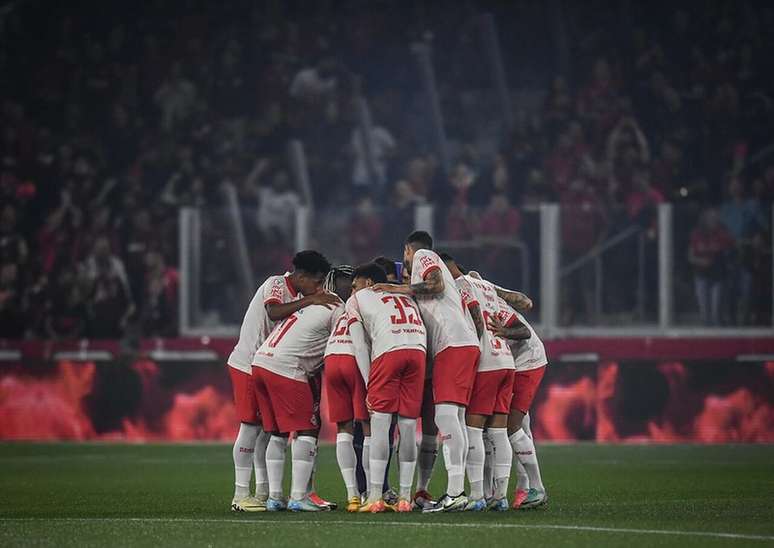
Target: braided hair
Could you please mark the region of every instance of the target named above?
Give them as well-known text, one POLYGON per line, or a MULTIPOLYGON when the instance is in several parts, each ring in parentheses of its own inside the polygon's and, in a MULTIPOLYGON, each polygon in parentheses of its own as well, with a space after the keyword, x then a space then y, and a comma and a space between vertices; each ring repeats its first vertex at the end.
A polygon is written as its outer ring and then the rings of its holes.
POLYGON ((323 285, 324 290, 328 292, 335 292, 336 288, 336 281, 337 277, 343 277, 352 278, 355 269, 349 265, 340 265, 332 267, 326 276, 323 285))

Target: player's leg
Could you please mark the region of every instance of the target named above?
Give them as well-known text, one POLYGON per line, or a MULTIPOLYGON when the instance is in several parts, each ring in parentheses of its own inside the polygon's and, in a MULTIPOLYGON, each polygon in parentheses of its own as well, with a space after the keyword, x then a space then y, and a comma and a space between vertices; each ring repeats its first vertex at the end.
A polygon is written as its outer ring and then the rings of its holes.
POLYGON ((336 449, 337 462, 347 492, 348 510, 353 511, 359 508, 360 502, 356 479, 356 467, 357 459, 354 448, 354 425, 353 394, 347 379, 349 364, 344 363, 348 356, 333 355, 326 357, 323 378, 328 404, 328 417, 329 421, 337 424, 336 449), (350 504, 354 504, 353 509, 349 508, 350 504))
MULTIPOLYGON (((320 429, 322 424, 320 412, 320 408, 322 388, 322 372, 321 370, 307 380, 313 396, 313 420, 314 428, 317 433, 315 437, 316 443, 318 442, 320 429)), ((309 500, 323 510, 334 510, 338 507, 337 503, 330 501, 324 499, 316 493, 316 484, 317 462, 315 458, 306 489, 309 500)))
POLYGON ((263 429, 261 425, 258 425, 258 430, 255 445, 255 449, 253 457, 253 464, 255 472, 255 497, 259 500, 265 502, 268 496, 268 478, 266 464, 266 451, 271 434, 263 429))
POLYGON ((253 467, 253 459, 258 431, 258 404, 255 394, 254 380, 250 374, 229 366, 229 374, 232 384, 235 405, 240 424, 232 451, 235 474, 235 486, 231 506, 232 511, 263 511, 265 507, 262 502, 250 496, 250 483, 253 467))
POLYGON ((367 497, 370 486, 370 459, 371 437, 371 432, 370 419, 360 422, 363 434, 362 457, 362 464, 365 481, 364 487, 361 492, 361 495, 365 495, 364 499, 367 497))
POLYGON ((412 487, 417 458, 416 428, 417 420, 421 413, 425 371, 425 353, 421 351, 409 350, 400 351, 405 357, 404 365, 400 381, 400 397, 398 413, 398 426, 400 437, 398 454, 399 464, 399 478, 400 490, 396 508, 400 512, 410 512, 412 508, 411 502, 412 487))
POLYGON ((308 496, 307 489, 315 464, 317 453, 317 428, 299 432, 292 445, 292 467, 290 500, 288 504, 288 510, 295 511, 319 511, 323 509, 312 502, 308 496))
POLYGON ((288 436, 276 432, 272 432, 270 437, 266 452, 266 461, 269 490, 269 496, 266 504, 267 510, 272 511, 285 510, 286 504, 283 492, 283 485, 288 436))
POLYGON ((530 425, 530 416, 528 413, 524 418, 522 425, 522 429, 528 437, 531 448, 531 455, 527 456, 526 462, 524 467, 529 479, 529 493, 527 498, 522 505, 526 508, 541 505, 547 501, 547 497, 545 488, 543 484, 536 449, 533 438, 530 425))
POLYGON ((469 500, 466 510, 471 511, 479 511, 484 510, 486 505, 484 497, 484 467, 485 453, 483 437, 483 429, 485 425, 487 416, 473 413, 468 413, 466 419, 466 428, 468 436, 468 453, 466 461, 466 471, 470 485, 470 491, 469 500))
POLYGON ((478 372, 475 378, 467 411, 466 424, 469 440, 469 448, 466 469, 471 488, 470 501, 465 510, 472 511, 483 511, 486 507, 484 487, 484 475, 485 453, 483 434, 483 429, 490 422, 490 418, 494 413, 500 386, 507 380, 511 381, 507 388, 510 393, 512 389, 512 379, 509 375, 510 370, 497 370, 493 371, 478 372))
POLYGON ((396 369, 398 365, 389 352, 375 359, 370 370, 367 397, 367 406, 371 410, 370 419, 370 446, 369 463, 370 481, 368 498, 366 503, 359 511, 364 512, 379 512, 384 511, 385 507, 382 488, 389 455, 389 443, 388 438, 392 420, 392 415, 398 411, 399 395, 399 382, 396 369))
POLYGON ((435 422, 435 413, 432 389, 432 380, 428 377, 424 382, 421 416, 422 420, 422 436, 419 448, 418 461, 418 468, 416 492, 413 498, 414 506, 421 509, 428 505, 432 502, 432 497, 428 490, 438 452, 438 432, 435 422))
POLYGON ((502 511, 507 510, 508 506, 507 497, 508 486, 513 458, 513 451, 510 445, 507 428, 512 399, 513 386, 515 374, 514 370, 502 370, 497 373, 497 385, 492 387, 495 396, 492 416, 487 421, 487 436, 492 443, 493 451, 494 492, 488 507, 493 510, 502 511))
POLYGON ((447 493, 431 508, 426 508, 424 512, 455 511, 463 511, 467 503, 467 498, 464 492, 465 458, 467 453, 466 434, 466 425, 461 418, 470 399, 479 355, 478 347, 469 347, 455 348, 451 347, 444 350, 435 356, 433 383, 435 406, 435 421, 441 436, 445 464, 447 471, 447 493))
POLYGON ((491 500, 494 493, 494 447, 487 427, 483 432, 484 450, 485 457, 484 460, 484 499, 491 500))
MULTIPOLYGON (((526 471, 529 478, 529 485, 528 496, 518 508, 530 508, 544 504, 547 498, 540 474, 533 438, 523 428, 524 421, 545 371, 545 366, 534 370, 516 372, 513 387, 513 397, 508 424, 509 439, 515 455, 526 471)), ((516 500, 513 507, 517 507, 516 500)))
POLYGON ((371 415, 370 426, 371 427, 369 464, 371 480, 367 502, 362 511, 377 512, 385 510, 382 498, 383 479, 386 468, 389 448, 388 437, 393 414, 376 411, 372 411, 371 415))
POLYGON ((283 484, 286 452, 288 440, 287 435, 279 434, 267 380, 271 381, 265 369, 253 367, 253 376, 255 383, 256 398, 258 402, 263 429, 269 436, 265 456, 269 494, 266 504, 266 509, 270 511, 277 511, 284 510, 286 506, 283 494, 283 484))
POLYGON ((358 492, 362 495, 367 493, 368 482, 366 478, 365 468, 366 463, 363 456, 364 448, 364 434, 362 422, 356 421, 354 425, 353 434, 353 445, 355 452, 357 461, 356 464, 356 477, 358 492))
POLYGON ((513 451, 508 438, 507 429, 508 415, 504 413, 495 413, 489 420, 487 424, 487 435, 493 447, 493 459, 494 491, 488 508, 496 510, 507 510, 508 506, 507 499, 507 493, 513 457, 513 451))

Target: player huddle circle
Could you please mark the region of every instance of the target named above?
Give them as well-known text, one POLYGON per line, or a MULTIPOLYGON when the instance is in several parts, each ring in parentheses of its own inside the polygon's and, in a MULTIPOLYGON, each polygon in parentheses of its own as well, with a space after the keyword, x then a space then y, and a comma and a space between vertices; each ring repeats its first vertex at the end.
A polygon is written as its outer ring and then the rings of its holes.
POLYGON ((314 484, 320 417, 320 396, 324 385, 327 396, 328 419, 337 425, 336 456, 347 498, 346 511, 358 513, 492 511, 535 508, 547 503, 527 414, 547 365, 544 346, 523 315, 533 307, 530 299, 522 293, 497 286, 475 271, 467 271, 447 254, 434 252, 432 237, 425 231, 414 231, 406 239, 402 263, 381 257, 355 268, 346 265, 334 267, 318 252, 309 250, 294 255, 292 272, 270 277, 258 288, 245 313, 238 341, 228 361, 240 427, 234 446, 235 490, 230 509, 242 512, 280 511, 313 512, 335 509, 338 505, 317 495, 314 484), (444 495, 434 498, 427 492, 441 445, 448 484, 444 495), (395 444, 400 488, 392 490, 386 480, 395 444), (290 444, 292 464, 289 499, 283 491, 286 452, 290 444), (517 468, 517 485, 509 502, 508 486, 514 460, 517 468), (420 417, 422 437, 417 444, 417 431, 420 417), (249 489, 255 472, 255 493, 249 489))

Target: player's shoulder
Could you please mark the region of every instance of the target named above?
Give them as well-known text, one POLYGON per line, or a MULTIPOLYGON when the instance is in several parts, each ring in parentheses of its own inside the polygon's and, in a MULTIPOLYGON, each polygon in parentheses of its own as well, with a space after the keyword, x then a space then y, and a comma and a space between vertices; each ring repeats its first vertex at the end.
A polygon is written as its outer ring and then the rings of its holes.
POLYGON ((420 249, 415 252, 414 257, 414 261, 421 260, 424 258, 428 258, 440 261, 439 255, 434 251, 430 249, 420 249))

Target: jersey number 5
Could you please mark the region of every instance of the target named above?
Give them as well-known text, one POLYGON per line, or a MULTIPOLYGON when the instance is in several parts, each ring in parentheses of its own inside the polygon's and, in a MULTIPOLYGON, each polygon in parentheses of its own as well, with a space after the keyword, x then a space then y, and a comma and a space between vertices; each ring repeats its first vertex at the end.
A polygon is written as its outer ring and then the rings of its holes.
POLYGON ((417 309, 408 297, 404 296, 386 296, 382 298, 382 302, 386 304, 392 302, 399 315, 391 315, 391 320, 392 324, 400 325, 403 324, 410 323, 414 325, 422 325, 421 317, 417 309))

